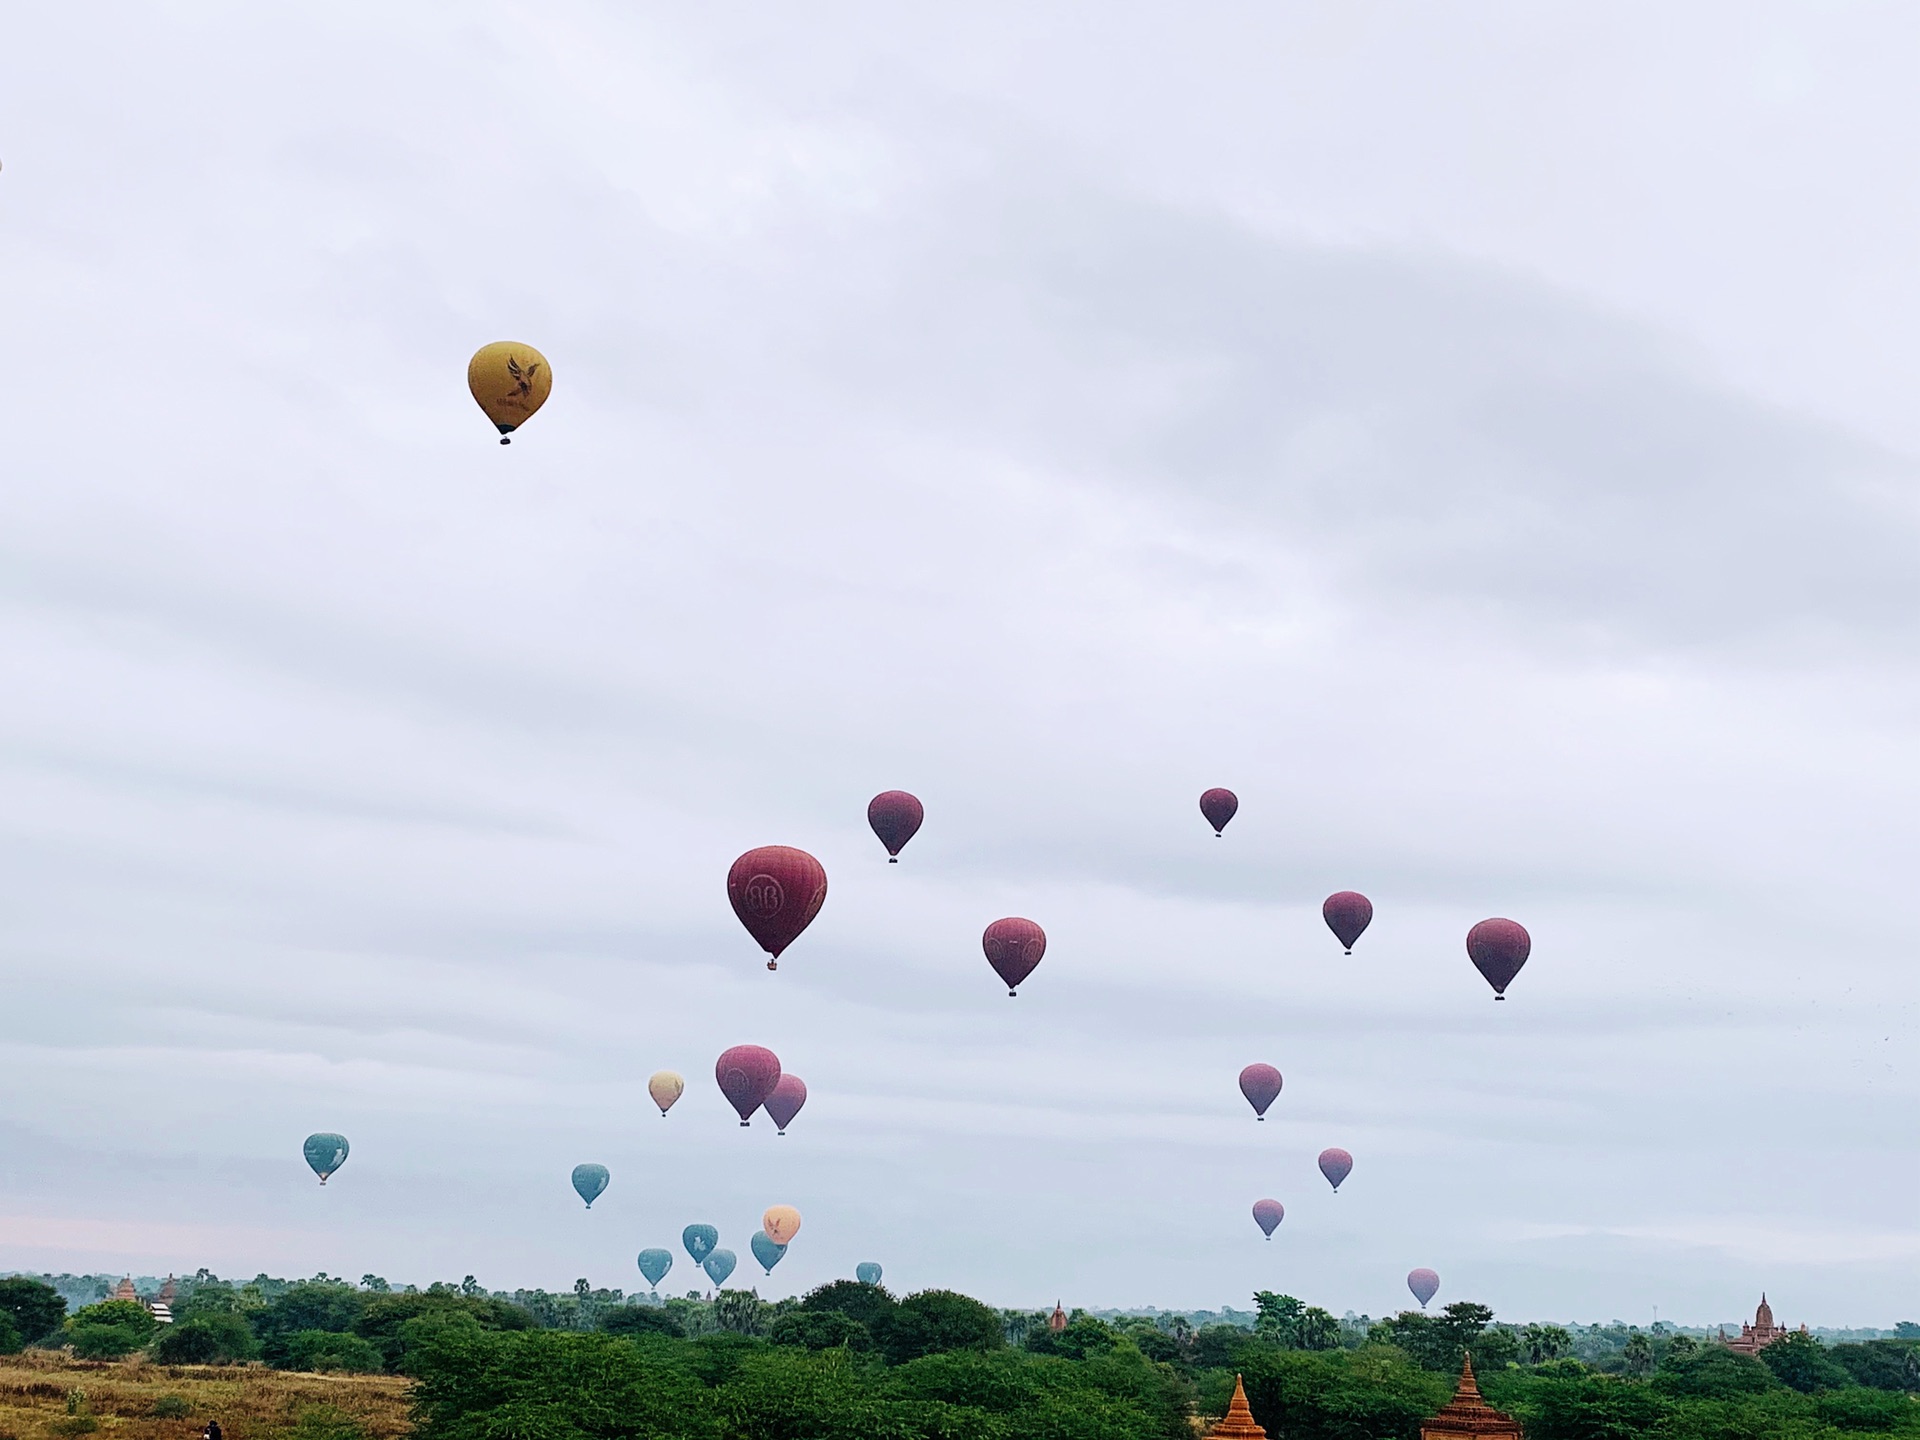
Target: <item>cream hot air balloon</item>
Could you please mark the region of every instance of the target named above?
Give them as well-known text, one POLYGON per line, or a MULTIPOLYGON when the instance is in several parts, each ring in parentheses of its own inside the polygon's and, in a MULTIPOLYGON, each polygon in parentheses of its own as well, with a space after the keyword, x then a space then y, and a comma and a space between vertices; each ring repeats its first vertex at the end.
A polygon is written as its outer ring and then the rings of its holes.
POLYGON ((762 1224, 764 1233, 776 1244, 784 1246, 791 1242, 801 1226, 801 1216, 797 1209, 789 1205, 775 1205, 764 1212, 762 1224))
POLYGON ((541 408, 551 391, 551 368, 543 355, 531 346, 516 342, 501 342, 488 343, 475 353, 469 364, 469 387, 475 401, 500 432, 502 446, 511 443, 510 434, 541 408))
POLYGON ((683 1094, 685 1086, 684 1078, 676 1072, 664 1070, 651 1075, 648 1084, 649 1094, 664 1116, 683 1094))

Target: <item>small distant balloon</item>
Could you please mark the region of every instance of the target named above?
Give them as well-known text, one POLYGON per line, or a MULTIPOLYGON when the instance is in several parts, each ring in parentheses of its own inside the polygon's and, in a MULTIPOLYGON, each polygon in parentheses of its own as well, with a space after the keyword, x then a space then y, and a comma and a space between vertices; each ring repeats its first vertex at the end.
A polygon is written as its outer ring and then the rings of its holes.
POLYGON ((776 1125, 778 1134, 784 1135, 786 1128, 804 1105, 808 1094, 805 1083, 799 1077, 783 1071, 768 1097, 763 1103, 767 1113, 776 1125))
POLYGON ((638 1268, 651 1287, 656 1287, 671 1269, 674 1262, 672 1252, 663 1248, 650 1248, 640 1252, 637 1258, 638 1268))
POLYGON ((543 355, 531 346, 515 342, 495 342, 481 347, 470 360, 468 379, 472 396, 502 435, 501 444, 510 444, 510 434, 542 407, 551 390, 551 368, 543 355))
POLYGON ((735 1269, 737 1262, 735 1254, 731 1250, 719 1249, 710 1253, 702 1263, 702 1267, 715 1286, 722 1286, 735 1269))
POLYGON ((1268 1240, 1284 1218, 1284 1207, 1276 1200, 1268 1198, 1256 1201, 1252 1209, 1253 1217, 1268 1240))
POLYGON ((827 876, 819 861, 807 852, 788 846, 763 846, 743 854, 732 864, 727 877, 728 897, 737 917, 769 957, 768 968, 775 971, 780 954, 804 931, 821 909, 827 892, 827 876))
POLYGON ((1033 921, 1016 916, 995 921, 986 928, 983 937, 983 948, 990 965, 1008 986, 1010 996, 1017 995, 1017 986, 1029 976, 1044 956, 1047 941, 1044 930, 1033 921))
POLYGON ((772 1240, 764 1232, 754 1232, 750 1239, 750 1247, 755 1258, 763 1267, 764 1271, 769 1274, 786 1252, 787 1247, 772 1240))
POLYGON ((742 1128, 748 1126, 752 1115, 771 1095, 781 1076, 781 1063, 775 1054, 762 1046, 740 1045, 724 1051, 716 1063, 715 1074, 720 1090, 739 1115, 742 1128))
POLYGON ((1472 962, 1494 990, 1497 1000, 1505 1000, 1504 992, 1526 962, 1530 953, 1530 936, 1523 926, 1509 919, 1491 918, 1474 925, 1467 935, 1466 945, 1472 962))
POLYGON ((719 1236, 716 1228, 705 1223, 686 1226, 682 1236, 683 1246, 696 1264, 702 1264, 714 1252, 719 1236))
POLYGON ((763 1215, 762 1230, 774 1242, 783 1246, 790 1243, 800 1228, 802 1222, 800 1213, 794 1206, 781 1204, 770 1207, 763 1215))
POLYGON ((1216 787, 1205 791, 1200 798, 1199 805, 1204 817, 1216 832, 1216 838, 1220 837, 1225 827, 1238 811, 1238 798, 1231 790, 1216 787))
POLYGON ((900 851, 916 834, 924 821, 924 809, 919 799, 906 791, 890 790, 875 796, 868 806, 869 823, 876 836, 887 850, 890 863, 896 863, 900 851))
POLYGON ((874 1286, 880 1285, 883 1273, 882 1265, 875 1262, 861 1262, 856 1265, 855 1278, 859 1283, 874 1286))
POLYGON ((1408 1288, 1424 1309, 1438 1291, 1441 1279, 1435 1271, 1425 1268, 1417 1268, 1409 1272, 1407 1279, 1408 1288))
POLYGON ((1255 1063, 1247 1066, 1240 1072, 1239 1086, 1244 1096, 1255 1111, 1257 1119, 1263 1120, 1266 1111, 1283 1090, 1283 1076, 1275 1067, 1264 1063, 1255 1063))
POLYGON ((319 1178, 319 1183, 324 1187, 330 1175, 338 1170, 348 1156, 349 1146, 344 1136, 328 1132, 311 1134, 303 1144, 304 1158, 319 1178))
POLYGON ((606 1166, 588 1163, 575 1166, 571 1176, 572 1186, 590 1209, 593 1202, 606 1188, 610 1179, 610 1173, 606 1166))
POLYGON ((663 1070, 652 1075, 647 1083, 650 1096, 664 1117, 685 1091, 684 1078, 676 1072, 663 1070))
POLYGON ((1336 1193, 1353 1168, 1353 1159, 1349 1152, 1336 1146, 1322 1151, 1317 1159, 1319 1168, 1336 1193))
POLYGON ((1349 955, 1353 946, 1368 927, 1373 916, 1373 908, 1369 898, 1357 892, 1343 891, 1329 896, 1323 904, 1323 919, 1349 955))

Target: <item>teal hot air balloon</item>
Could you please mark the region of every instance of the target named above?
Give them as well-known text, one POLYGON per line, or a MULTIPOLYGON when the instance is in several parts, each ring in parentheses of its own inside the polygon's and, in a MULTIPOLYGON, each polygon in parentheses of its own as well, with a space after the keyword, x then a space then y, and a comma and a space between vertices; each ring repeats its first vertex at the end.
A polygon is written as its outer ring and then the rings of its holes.
POLYGON ((586 1207, 590 1209, 593 1202, 606 1189, 610 1179, 610 1173, 606 1167, 598 1164, 587 1163, 574 1166, 571 1177, 572 1186, 585 1202, 586 1207))
POLYGON ((303 1144, 303 1151, 306 1161, 319 1178, 320 1185, 324 1186, 330 1175, 338 1170, 348 1156, 349 1146, 345 1137, 334 1133, 322 1132, 310 1135, 303 1144))
POLYGON ((755 1258, 763 1267, 768 1275, 786 1253, 787 1246, 775 1242, 762 1231, 754 1231, 750 1241, 750 1247, 755 1258))
POLYGON ((656 1287, 671 1269, 674 1262, 672 1252, 663 1248, 650 1248, 640 1252, 637 1258, 638 1268, 651 1287, 656 1287))
POLYGON ((883 1272, 881 1265, 875 1262, 861 1262, 856 1267, 855 1275, 859 1283, 874 1286, 880 1286, 883 1272))
POLYGON ((735 1269, 738 1260, 731 1250, 717 1249, 711 1252, 702 1263, 702 1267, 716 1287, 722 1286, 735 1269))
POLYGON ((684 1247, 695 1263, 702 1265, 714 1251, 719 1239, 717 1229, 711 1225, 695 1224, 684 1228, 682 1238, 684 1247))

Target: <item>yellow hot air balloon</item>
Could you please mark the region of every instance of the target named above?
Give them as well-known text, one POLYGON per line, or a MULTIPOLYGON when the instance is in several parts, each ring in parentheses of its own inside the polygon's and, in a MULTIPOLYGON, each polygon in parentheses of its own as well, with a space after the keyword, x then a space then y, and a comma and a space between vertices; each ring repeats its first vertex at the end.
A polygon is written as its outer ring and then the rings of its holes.
POLYGON ((468 374, 470 390, 476 402, 501 433, 503 445, 511 443, 509 435, 535 413, 547 399, 551 389, 551 368, 543 355, 533 347, 515 342, 496 342, 481 347, 470 360, 468 374))
POLYGON ((767 1237, 782 1247, 789 1243, 797 1233, 802 1223, 799 1211, 790 1205, 774 1205, 763 1214, 762 1228, 767 1237))
POLYGON ((674 1072, 664 1070, 653 1074, 648 1083, 649 1094, 660 1109, 663 1118, 684 1092, 685 1084, 683 1077, 674 1072))

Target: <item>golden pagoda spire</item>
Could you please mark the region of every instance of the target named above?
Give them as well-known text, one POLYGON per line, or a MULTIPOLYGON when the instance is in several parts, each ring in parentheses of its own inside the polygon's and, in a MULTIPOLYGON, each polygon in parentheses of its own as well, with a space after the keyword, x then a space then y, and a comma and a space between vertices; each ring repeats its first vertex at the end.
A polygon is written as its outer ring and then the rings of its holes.
POLYGON ((1266 1440, 1266 1432, 1254 1419, 1245 1396, 1242 1377, 1236 1373, 1235 1389, 1226 1415, 1209 1433, 1208 1440, 1266 1440))

